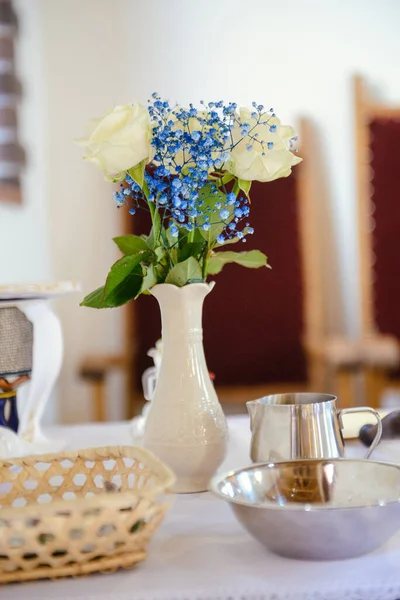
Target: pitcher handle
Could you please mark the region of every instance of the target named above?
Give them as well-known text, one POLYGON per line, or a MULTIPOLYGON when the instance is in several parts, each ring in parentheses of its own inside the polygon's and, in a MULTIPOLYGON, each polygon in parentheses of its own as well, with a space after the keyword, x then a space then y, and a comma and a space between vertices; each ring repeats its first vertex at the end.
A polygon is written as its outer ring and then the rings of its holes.
POLYGON ((152 400, 154 394, 155 386, 157 378, 157 368, 154 366, 145 370, 142 376, 142 386, 145 399, 148 401, 152 400))
POLYGON ((382 434, 382 422, 380 417, 376 410, 369 407, 355 407, 351 408, 345 408, 338 411, 338 415, 340 422, 342 428, 343 428, 342 415, 346 414, 362 412, 368 412, 374 415, 377 421, 377 431, 374 439, 371 445, 365 454, 364 459, 368 459, 378 444, 381 438, 382 434))

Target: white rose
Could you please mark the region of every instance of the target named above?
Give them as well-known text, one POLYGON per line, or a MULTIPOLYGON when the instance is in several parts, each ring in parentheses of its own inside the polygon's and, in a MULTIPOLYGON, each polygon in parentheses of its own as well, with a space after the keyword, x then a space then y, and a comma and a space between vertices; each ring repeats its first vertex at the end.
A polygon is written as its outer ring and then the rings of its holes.
POLYGON ((117 179, 123 177, 124 173, 145 160, 149 162, 154 154, 150 143, 152 138, 152 126, 148 110, 140 104, 117 106, 98 120, 91 134, 88 138, 78 142, 86 148, 86 154, 84 158, 100 167, 105 173, 107 177, 117 179))
POLYGON ((290 151, 290 141, 295 135, 294 129, 289 126, 282 126, 279 119, 266 113, 261 118, 261 122, 257 124, 257 119, 251 116, 252 112, 246 108, 241 108, 238 120, 232 129, 232 138, 234 147, 230 151, 230 155, 224 166, 227 171, 239 178, 248 181, 270 182, 279 178, 289 176, 293 166, 299 163, 302 159, 290 151), (243 136, 242 127, 247 124, 249 131, 248 135, 243 136))

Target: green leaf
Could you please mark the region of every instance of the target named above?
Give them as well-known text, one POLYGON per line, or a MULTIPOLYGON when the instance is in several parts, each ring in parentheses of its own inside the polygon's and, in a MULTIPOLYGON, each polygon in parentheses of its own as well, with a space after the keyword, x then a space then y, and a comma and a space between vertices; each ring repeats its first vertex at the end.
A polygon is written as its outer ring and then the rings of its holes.
POLYGON ((179 260, 180 262, 184 261, 191 256, 198 258, 203 251, 206 244, 204 240, 201 242, 188 242, 183 245, 182 246, 179 251, 179 260))
POLYGON ((150 234, 147 239, 147 243, 149 247, 154 250, 159 246, 159 241, 161 229, 161 218, 159 212, 155 211, 153 218, 153 226, 151 230, 150 234))
POLYGON ((160 262, 164 259, 165 255, 165 251, 163 247, 162 246, 158 246, 154 251, 158 261, 160 262))
POLYGON ((181 287, 185 285, 190 282, 203 281, 201 269, 200 265, 196 259, 190 256, 188 259, 174 266, 169 272, 166 278, 165 282, 181 287))
POLYGON ((223 183, 221 184, 226 184, 233 180, 234 178, 234 177, 231 173, 227 172, 226 171, 222 178, 221 182, 223 183))
POLYGON ((204 238, 201 233, 202 230, 197 227, 194 229, 193 236, 193 240, 191 240, 195 243, 204 243, 204 238))
POLYGON ((166 237, 168 244, 169 248, 174 247, 178 244, 178 238, 173 236, 171 233, 170 228, 169 228, 165 230, 166 237))
POLYGON ((170 261, 174 264, 179 262, 178 255, 178 241, 177 237, 173 237, 170 231, 170 228, 165 230, 166 245, 168 249, 166 252, 164 249, 164 255, 169 257, 169 261, 170 261))
POLYGON ((228 223, 234 218, 234 205, 228 205, 226 201, 226 196, 221 191, 214 195, 211 186, 207 185, 202 188, 199 193, 199 199, 203 202, 202 211, 210 207, 210 218, 211 226, 209 230, 205 231, 201 229, 201 225, 205 222, 199 219, 198 222, 200 233, 210 246, 223 231, 228 223), (222 206, 228 210, 229 214, 228 218, 222 221, 219 216, 219 209, 216 209, 215 204, 219 201, 222 206))
POLYGON ((267 256, 258 250, 250 250, 252 251, 240 252, 234 252, 230 251, 220 252, 212 254, 208 262, 208 274, 213 275, 218 274, 227 263, 235 263, 248 268, 259 268, 267 265, 267 256))
POLYGON ((155 264, 154 267, 157 279, 157 283, 164 283, 167 275, 168 273, 168 265, 159 264, 155 264))
POLYGON ((238 179, 238 183, 239 189, 243 191, 247 198, 248 196, 249 198, 249 193, 251 186, 252 182, 250 181, 245 180, 241 179, 238 179))
POLYGON ((145 167, 147 163, 146 159, 145 159, 134 167, 128 170, 128 173, 131 177, 142 189, 142 186, 143 188, 145 167))
POLYGON ((123 254, 128 255, 136 254, 142 251, 148 250, 148 246, 146 240, 141 237, 131 234, 129 235, 115 237, 113 240, 116 244, 123 254))
MULTIPOLYGON (((114 298, 119 295, 118 290, 119 286, 122 286, 124 291, 123 296, 127 293, 125 288, 129 286, 129 282, 133 277, 132 285, 135 289, 137 285, 136 279, 138 274, 142 274, 140 266, 140 263, 146 261, 151 260, 152 256, 152 252, 142 252, 137 254, 125 256, 119 260, 112 266, 107 278, 104 291, 106 304, 109 304, 110 297, 114 298)), ((138 290, 134 293, 132 297, 136 295, 141 285, 141 281, 140 279, 138 290)))
POLYGON ((151 264, 144 270, 146 271, 142 281, 142 284, 139 293, 148 293, 148 290, 158 283, 157 271, 156 270, 153 264, 151 264))
POLYGON ((86 296, 80 304, 80 306, 84 306, 98 309, 105 308, 109 308, 109 305, 105 303, 104 286, 101 286, 86 296))
POLYGON ((110 291, 106 298, 107 305, 110 307, 117 307, 122 305, 135 298, 139 295, 143 280, 143 275, 141 266, 139 265, 131 271, 128 276, 110 291))

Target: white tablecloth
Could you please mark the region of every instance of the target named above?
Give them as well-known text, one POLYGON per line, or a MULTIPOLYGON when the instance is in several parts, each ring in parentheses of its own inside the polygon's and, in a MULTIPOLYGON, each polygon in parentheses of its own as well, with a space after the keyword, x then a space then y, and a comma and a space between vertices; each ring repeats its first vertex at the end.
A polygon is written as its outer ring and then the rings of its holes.
MULTIPOLYGON (((0 600, 400 600, 400 533, 375 553, 357 559, 331 562, 312 562, 284 559, 270 553, 255 541, 237 522, 227 504, 207 493, 178 496, 165 521, 153 539, 147 560, 132 570, 106 575, 96 574, 84 578, 16 584, 0 587, 0 600)), ((130 432, 128 424, 109 424, 58 428, 52 434, 68 439, 70 448, 130 443, 130 432)), ((223 469, 235 468, 249 464, 248 453, 250 437, 247 417, 238 416, 229 418, 230 434, 230 449, 223 469)), ((383 442, 376 452, 374 458, 400 462, 400 442, 383 442)), ((365 449, 353 442, 348 448, 348 456, 361 456, 365 449)))

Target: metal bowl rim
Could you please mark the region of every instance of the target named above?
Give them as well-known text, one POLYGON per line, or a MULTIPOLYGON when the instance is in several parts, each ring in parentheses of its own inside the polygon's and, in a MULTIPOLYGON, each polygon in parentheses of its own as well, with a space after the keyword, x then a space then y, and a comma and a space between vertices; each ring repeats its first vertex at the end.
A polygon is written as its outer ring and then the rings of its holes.
POLYGON ((263 396, 247 401, 245 405, 254 404, 263 404, 262 400, 279 396, 300 396, 305 397, 307 396, 311 398, 308 402, 300 403, 292 402, 294 403, 282 404, 278 403, 266 404, 266 406, 281 407, 286 408, 296 406, 307 406, 311 405, 316 406, 320 404, 336 402, 338 398, 335 394, 312 392, 297 392, 293 393, 289 392, 284 393, 274 394, 267 394, 263 396), (320 400, 316 400, 317 397, 320 400))
POLYGON ((296 503, 281 505, 272 502, 258 505, 251 502, 230 498, 220 492, 218 486, 226 479, 246 471, 250 471, 262 467, 270 467, 281 464, 312 463, 323 463, 327 462, 332 463, 349 462, 358 464, 365 463, 392 467, 400 471, 400 465, 396 463, 387 461, 378 461, 366 459, 358 459, 337 458, 333 459, 299 459, 274 461, 255 463, 249 466, 214 475, 210 481, 209 490, 218 498, 232 504, 265 510, 293 511, 310 512, 339 511, 358 510, 368 508, 378 508, 382 509, 388 506, 400 503, 400 489, 398 499, 381 504, 377 503, 337 507, 323 505, 325 504, 296 503))

